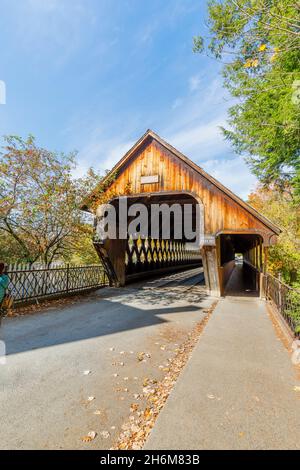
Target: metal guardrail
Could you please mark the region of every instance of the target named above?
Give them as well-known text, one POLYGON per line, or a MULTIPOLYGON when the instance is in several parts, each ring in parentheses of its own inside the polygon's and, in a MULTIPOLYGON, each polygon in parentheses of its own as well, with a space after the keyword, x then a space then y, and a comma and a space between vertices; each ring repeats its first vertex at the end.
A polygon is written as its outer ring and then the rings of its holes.
POLYGON ((108 278, 102 265, 75 266, 67 265, 63 266, 46 268, 35 268, 17 269, 8 271, 9 280, 9 284, 8 288, 14 299, 14 302, 17 303, 29 301, 57 295, 61 295, 88 290, 108 285, 108 278))
POLYGON ((263 289, 266 300, 270 302, 278 311, 290 328, 293 334, 300 337, 300 291, 292 288, 270 274, 263 275, 263 289))

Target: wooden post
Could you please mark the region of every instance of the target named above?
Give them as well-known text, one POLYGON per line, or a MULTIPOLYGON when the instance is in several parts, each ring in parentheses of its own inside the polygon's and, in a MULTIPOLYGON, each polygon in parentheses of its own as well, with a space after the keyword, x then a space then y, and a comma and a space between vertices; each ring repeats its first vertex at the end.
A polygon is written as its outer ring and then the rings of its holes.
POLYGON ((205 280, 206 286, 211 295, 217 296, 217 297, 221 296, 220 276, 219 275, 218 268, 217 251, 215 246, 203 246, 201 250, 204 270, 205 280))

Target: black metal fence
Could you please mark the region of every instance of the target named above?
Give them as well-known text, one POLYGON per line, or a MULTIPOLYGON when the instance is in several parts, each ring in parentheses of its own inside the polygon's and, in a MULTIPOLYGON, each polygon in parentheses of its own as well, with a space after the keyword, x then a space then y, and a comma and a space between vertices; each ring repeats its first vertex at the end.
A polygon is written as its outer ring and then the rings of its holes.
POLYGON ((263 277, 263 290, 266 298, 281 315, 290 328, 293 334, 300 337, 300 291, 292 288, 270 274, 268 274, 263 277))
POLYGON ((26 268, 16 267, 8 272, 9 280, 9 291, 12 295, 15 303, 19 303, 54 296, 61 296, 93 289, 108 285, 108 279, 106 274, 102 265, 92 265, 78 266, 66 265, 64 266, 57 266, 48 268, 44 267, 26 268))

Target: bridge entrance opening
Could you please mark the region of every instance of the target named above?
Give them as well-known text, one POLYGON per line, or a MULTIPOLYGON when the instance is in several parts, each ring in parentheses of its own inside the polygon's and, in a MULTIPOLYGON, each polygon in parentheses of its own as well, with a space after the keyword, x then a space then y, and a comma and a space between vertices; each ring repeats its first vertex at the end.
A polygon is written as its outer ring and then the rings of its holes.
POLYGON ((231 233, 218 235, 217 244, 219 264, 219 275, 221 295, 244 296, 259 296, 260 286, 260 273, 263 272, 264 261, 263 256, 263 240, 260 235, 248 233, 247 234, 231 233))
MULTIPOLYGON (((200 233, 203 228, 203 213, 198 201, 188 193, 180 192, 160 193, 159 194, 151 193, 122 197, 117 197, 111 200, 109 204, 113 206, 116 217, 117 225, 116 236, 95 240, 95 246, 114 285, 124 285, 130 282, 175 271, 189 269, 202 266, 202 259, 200 249, 200 233), (190 237, 193 233, 198 235, 190 237)), ((201 282, 204 276, 200 276, 201 282)))

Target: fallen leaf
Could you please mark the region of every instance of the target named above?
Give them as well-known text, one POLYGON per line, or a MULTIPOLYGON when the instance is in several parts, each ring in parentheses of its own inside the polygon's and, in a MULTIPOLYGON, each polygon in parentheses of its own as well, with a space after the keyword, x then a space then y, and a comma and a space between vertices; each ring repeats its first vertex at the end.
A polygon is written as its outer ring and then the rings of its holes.
POLYGON ((131 403, 130 410, 132 412, 137 411, 139 407, 139 404, 137 404, 133 403, 132 405, 131 403))
POLYGON ((81 440, 84 442, 90 442, 96 438, 97 434, 95 431, 90 431, 87 435, 82 437, 81 440))

